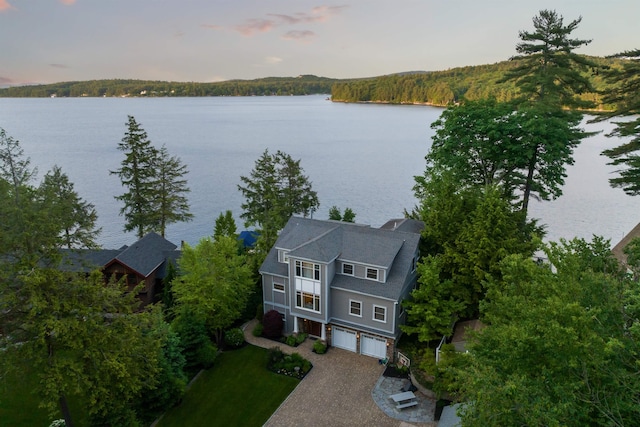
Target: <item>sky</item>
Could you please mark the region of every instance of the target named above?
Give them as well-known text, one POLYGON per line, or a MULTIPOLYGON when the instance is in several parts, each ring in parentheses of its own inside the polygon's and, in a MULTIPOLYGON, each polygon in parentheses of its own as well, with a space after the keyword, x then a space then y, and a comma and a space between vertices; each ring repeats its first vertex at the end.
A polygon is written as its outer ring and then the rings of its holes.
POLYGON ((519 31, 533 31, 532 19, 542 9, 556 10, 566 24, 582 16, 582 21, 571 38, 592 39, 591 43, 575 52, 589 55, 604 56, 640 47, 640 0, 339 0, 335 3, 303 0, 0 0, 0 86, 114 78, 177 81, 211 82, 235 79, 252 79, 271 76, 290 77, 306 74, 335 78, 369 77, 408 71, 435 71, 464 66, 496 63, 514 56, 519 31))

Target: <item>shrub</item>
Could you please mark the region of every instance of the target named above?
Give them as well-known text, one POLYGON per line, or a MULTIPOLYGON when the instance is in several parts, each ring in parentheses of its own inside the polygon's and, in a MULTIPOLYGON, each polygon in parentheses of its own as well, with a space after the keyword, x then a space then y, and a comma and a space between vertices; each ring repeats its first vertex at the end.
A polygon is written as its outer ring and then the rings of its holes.
POLYGON ((264 314, 262 325, 263 323, 263 335, 268 338, 273 339, 278 339, 282 335, 283 323, 282 316, 277 310, 271 310, 264 314))
POLYGON ((319 341, 315 341, 313 345, 313 351, 318 354, 323 354, 325 353, 327 349, 327 345, 323 342, 318 340, 319 341))
POLYGON ((284 341, 288 346, 295 347, 297 344, 297 340, 295 336, 291 335, 290 335, 286 337, 284 341))
POLYGON ((233 348, 238 348, 244 344, 244 334, 241 328, 234 328, 225 332, 224 340, 227 345, 233 348))
POLYGON ((279 347, 274 347, 268 350, 268 359, 267 368, 276 373, 301 379, 307 374, 312 367, 312 364, 298 353, 294 353, 290 355, 287 355, 282 352, 279 347))
POLYGON ((198 365, 205 369, 208 369, 212 367, 218 353, 217 347, 209 341, 204 343, 198 350, 196 354, 196 358, 198 365))
POLYGON ((262 322, 264 314, 264 309, 263 304, 258 304, 257 308, 256 309, 256 319, 260 322, 262 322))
POLYGON ((296 338, 296 344, 302 344, 306 339, 308 335, 307 333, 299 333, 296 338))
POLYGON ((262 336, 263 334, 263 327, 262 323, 257 323, 252 332, 253 336, 258 337, 262 336))

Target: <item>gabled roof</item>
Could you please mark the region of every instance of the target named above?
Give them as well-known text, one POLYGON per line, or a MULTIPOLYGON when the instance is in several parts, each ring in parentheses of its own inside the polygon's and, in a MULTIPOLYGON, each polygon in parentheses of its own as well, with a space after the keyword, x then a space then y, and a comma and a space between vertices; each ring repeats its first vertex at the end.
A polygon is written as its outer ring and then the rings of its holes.
POLYGON ((118 254, 109 264, 113 264, 116 261, 135 271, 144 277, 148 276, 160 266, 166 260, 167 252, 176 250, 177 246, 162 237, 155 232, 151 232, 118 254))
POLYGON ((623 238, 620 242, 613 247, 612 252, 614 256, 622 265, 627 266, 627 256, 624 252, 624 248, 635 238, 640 237, 640 222, 626 235, 623 238))
POLYGON ((414 220, 396 220, 405 224, 402 229, 411 231, 401 231, 401 227, 376 229, 368 226, 344 222, 317 220, 292 216, 281 232, 278 239, 266 258, 260 269, 260 273, 287 276, 288 272, 286 264, 278 262, 277 250, 287 251, 290 257, 299 258, 319 263, 329 263, 337 259, 346 262, 373 266, 387 270, 385 283, 339 274, 334 275, 331 287, 369 294, 396 300, 401 294, 407 278, 411 272, 414 255, 418 248, 422 223, 414 220))
POLYGON ((125 246, 116 250, 107 250, 103 249, 95 250, 62 250, 63 257, 60 268, 67 271, 89 272, 97 268, 104 268, 115 263, 120 263, 144 277, 147 277, 159 268, 157 277, 162 278, 164 274, 165 261, 170 260, 174 262, 180 255, 180 251, 176 251, 177 246, 155 233, 150 233, 130 246, 125 246))

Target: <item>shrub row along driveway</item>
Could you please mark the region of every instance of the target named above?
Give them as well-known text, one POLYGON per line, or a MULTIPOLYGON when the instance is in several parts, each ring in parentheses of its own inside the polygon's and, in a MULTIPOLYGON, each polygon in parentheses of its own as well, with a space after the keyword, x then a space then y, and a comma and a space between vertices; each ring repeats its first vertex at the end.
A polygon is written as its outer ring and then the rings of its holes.
POLYGON ((297 352, 312 362, 313 368, 277 410, 265 425, 271 427, 326 426, 368 426, 395 427, 410 425, 389 417, 376 405, 371 392, 384 369, 376 359, 331 347, 326 354, 319 355, 312 352, 313 341, 309 339, 299 346, 295 348, 263 338, 257 338, 250 334, 257 321, 253 320, 245 328, 245 335, 248 343, 267 348, 279 346, 283 352, 290 353, 297 352))

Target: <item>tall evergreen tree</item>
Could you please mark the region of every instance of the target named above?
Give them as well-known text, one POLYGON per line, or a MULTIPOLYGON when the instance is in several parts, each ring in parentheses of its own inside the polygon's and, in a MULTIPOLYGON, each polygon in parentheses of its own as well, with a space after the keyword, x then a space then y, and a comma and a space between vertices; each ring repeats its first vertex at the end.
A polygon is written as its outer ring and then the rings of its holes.
POLYGON ((190 190, 187 185, 187 181, 184 177, 188 173, 187 166, 182 163, 181 159, 175 156, 170 156, 164 144, 159 151, 156 161, 155 168, 157 183, 155 187, 157 194, 157 212, 158 217, 157 222, 160 234, 164 237, 167 225, 172 223, 190 221, 192 220, 193 216, 189 211, 189 204, 186 195, 190 190))
POLYGON ((611 187, 621 188, 629 195, 640 195, 640 118, 638 114, 640 110, 640 71, 640 48, 631 51, 619 53, 613 56, 624 59, 621 68, 612 68, 605 71, 605 79, 612 84, 612 88, 604 94, 603 102, 615 105, 615 110, 608 114, 602 115, 598 120, 608 119, 614 117, 628 117, 628 120, 615 122, 616 128, 607 136, 612 136, 624 138, 630 138, 624 143, 614 148, 602 152, 611 159, 610 164, 621 168, 617 171, 620 175, 609 180, 611 187))
POLYGON ((121 195, 114 197, 124 204, 119 213, 125 217, 124 231, 136 231, 136 235, 141 238, 148 232, 159 228, 159 219, 157 214, 158 206, 158 198, 156 186, 157 182, 157 176, 155 168, 157 164, 158 152, 152 145, 145 131, 137 122, 133 116, 128 116, 127 131, 118 147, 125 155, 120 168, 109 173, 116 175, 120 178, 122 185, 127 191, 121 195))
POLYGON ((43 208, 47 213, 48 218, 61 229, 60 236, 62 246, 69 249, 76 248, 97 248, 96 238, 101 230, 96 228, 97 214, 94 205, 83 200, 74 189, 74 185, 58 166, 54 166, 53 170, 47 173, 38 190, 43 208))
POLYGON ((277 232, 283 228, 290 217, 294 214, 300 214, 306 216, 312 215, 319 206, 319 201, 316 192, 312 190, 311 181, 305 176, 299 160, 293 160, 291 156, 279 150, 274 154, 270 154, 267 148, 260 158, 256 160, 254 168, 249 176, 240 176, 243 185, 237 185, 245 200, 241 206, 244 212, 239 216, 244 219, 246 226, 256 225, 260 227, 260 235, 257 245, 259 251, 268 251, 277 237, 277 232))
POLYGON ((514 81, 519 92, 519 109, 527 111, 528 115, 535 120, 529 127, 531 136, 523 141, 524 149, 528 156, 528 163, 522 205, 522 209, 526 214, 531 194, 536 188, 536 175, 552 170, 551 177, 557 184, 561 184, 565 175, 565 166, 572 161, 572 149, 585 137, 590 135, 577 128, 582 118, 582 114, 574 109, 592 107, 592 102, 580 99, 579 94, 594 91, 589 79, 583 73, 597 65, 585 57, 574 53, 575 49, 589 44, 591 40, 571 39, 571 34, 581 22, 581 17, 564 26, 563 17, 550 10, 542 10, 533 18, 534 32, 520 31, 519 36, 522 41, 516 45, 517 56, 513 58, 521 61, 521 65, 507 73, 503 81, 514 81), (564 154, 557 155, 551 144, 562 145, 564 154), (566 107, 572 111, 564 111, 566 107))
POLYGON ((164 238, 167 225, 172 223, 191 220, 193 216, 189 211, 189 205, 185 194, 190 191, 187 185, 187 180, 183 178, 188 172, 187 168, 178 157, 170 156, 165 146, 158 150, 152 144, 143 128, 138 124, 133 116, 128 116, 127 130, 124 137, 118 147, 125 155, 118 170, 109 172, 120 178, 122 184, 127 190, 124 194, 114 197, 124 204, 119 213, 125 217, 125 231, 135 231, 139 238, 152 231, 159 232, 164 238))

